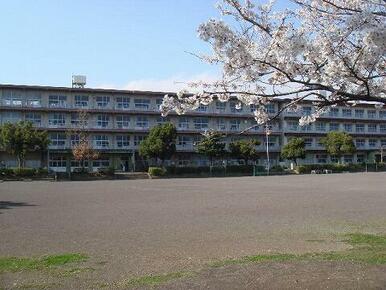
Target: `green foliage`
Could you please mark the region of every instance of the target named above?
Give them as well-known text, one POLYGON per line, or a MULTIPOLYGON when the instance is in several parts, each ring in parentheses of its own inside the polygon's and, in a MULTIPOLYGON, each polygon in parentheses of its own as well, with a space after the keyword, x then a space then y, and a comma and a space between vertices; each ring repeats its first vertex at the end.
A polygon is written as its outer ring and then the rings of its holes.
MULTIPOLYGON (((188 166, 182 167, 177 167, 171 166, 166 168, 167 170, 167 174, 174 175, 194 174, 195 175, 205 175, 209 174, 210 170, 210 166, 186 167, 188 166)), ((226 168, 226 174, 242 174, 251 175, 253 172, 253 165, 227 165, 226 168)), ((217 172, 224 175, 225 169, 222 165, 221 167, 212 167, 212 174, 217 172)), ((264 172, 265 170, 264 166, 256 166, 256 170, 259 172, 264 172)))
POLYGON ((249 160, 253 160, 257 159, 259 154, 257 150, 256 151, 256 146, 260 145, 260 141, 252 139, 242 139, 244 140, 235 141, 230 143, 229 146, 229 150, 232 157, 245 160, 246 164, 247 164, 249 160))
POLYGON ((210 159, 211 163, 213 159, 214 158, 224 156, 226 152, 225 149, 225 143, 221 141, 224 136, 224 135, 218 132, 211 131, 207 131, 204 135, 203 139, 197 144, 197 152, 206 156, 210 159))
POLYGON ((305 174, 309 173, 313 170, 317 170, 321 171, 325 169, 332 170, 333 173, 349 172, 353 172, 364 171, 365 169, 365 165, 359 164, 308 164, 306 165, 300 165, 296 167, 297 172, 301 174, 305 174))
POLYGON ((7 177, 37 177, 46 176, 48 173, 47 169, 43 168, 36 168, 38 169, 32 168, 1 168, 0 171, 0 176, 7 177))
POLYGON ((275 165, 270 168, 270 172, 274 172, 272 173, 276 172, 280 173, 285 171, 283 167, 279 165, 275 165))
POLYGON ((174 125, 170 123, 165 124, 156 126, 151 129, 149 134, 145 140, 141 142, 139 150, 139 154, 143 157, 149 159, 154 158, 158 158, 162 160, 168 159, 175 153, 176 149, 176 144, 177 133, 176 129, 174 125))
POLYGON ((46 131, 39 131, 34 128, 31 122, 21 121, 15 124, 9 123, 3 124, 0 128, 0 144, 8 153, 17 157, 19 167, 22 167, 27 153, 30 152, 41 151, 46 149, 49 143, 48 135, 46 131))
POLYGON ((322 138, 321 141, 327 152, 332 156, 340 157, 345 154, 351 154, 355 153, 356 149, 355 145, 354 144, 352 136, 344 132, 340 132, 335 131, 327 133, 327 136, 322 138))
POLYGON ((303 138, 291 138, 287 144, 283 146, 281 153, 281 157, 285 159, 294 161, 296 165, 297 163, 297 159, 303 159, 306 157, 305 142, 303 138))
POLYGON ((166 170, 160 167, 149 167, 148 169, 148 173, 152 176, 162 176, 166 174, 166 170))

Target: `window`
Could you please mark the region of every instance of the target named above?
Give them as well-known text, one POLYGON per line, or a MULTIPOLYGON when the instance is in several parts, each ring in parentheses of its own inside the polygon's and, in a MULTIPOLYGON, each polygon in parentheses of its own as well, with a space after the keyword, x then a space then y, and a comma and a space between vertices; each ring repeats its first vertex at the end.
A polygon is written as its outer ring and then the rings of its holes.
POLYGON ((142 110, 149 110, 150 106, 150 99, 135 99, 134 101, 135 109, 142 110))
POLYGON ((342 109, 342 113, 343 117, 351 117, 352 115, 352 110, 350 109, 342 109))
POLYGON ((326 131, 326 123, 320 122, 316 122, 315 125, 315 129, 316 131, 320 131, 322 132, 326 131))
POLYGON ((20 121, 21 119, 21 113, 19 112, 11 112, 7 111, 3 113, 2 114, 2 122, 5 123, 16 123, 20 121))
POLYGON ((380 124, 380 132, 382 133, 386 133, 386 124, 380 124))
POLYGON ((316 157, 317 163, 327 163, 327 155, 325 154, 316 154, 316 157))
POLYGON ((242 111, 242 104, 237 102, 232 101, 232 102, 229 103, 230 107, 231 114, 232 113, 241 113, 242 111))
POLYGON ((156 108, 159 112, 160 109, 161 104, 162 106, 163 99, 161 98, 157 98, 156 101, 156 108))
POLYGON ((193 144, 192 139, 190 136, 178 136, 177 141, 177 145, 181 147, 186 148, 192 147, 193 144))
POLYGON ((134 138, 134 146, 139 146, 141 142, 145 139, 145 136, 143 135, 135 135, 134 138))
POLYGON ((356 127, 356 131, 357 133, 361 133, 365 132, 365 125, 363 124, 356 124, 355 129, 356 127))
POLYGON ((61 113, 53 113, 49 114, 49 124, 50 126, 61 127, 65 126, 65 115, 61 113))
POLYGON ((352 132, 352 124, 346 124, 348 123, 344 124, 344 131, 347 132, 352 132))
POLYGON ((75 96, 75 107, 88 107, 88 103, 89 97, 87 96, 81 96, 77 95, 79 96, 75 96))
POLYGON ((179 117, 178 122, 179 120, 178 124, 178 128, 183 129, 189 129, 189 119, 186 117, 179 117))
POLYGON ((118 148, 124 148, 129 147, 130 143, 130 136, 128 135, 119 135, 117 136, 116 137, 116 144, 118 148))
POLYGON ((54 108, 65 108, 67 105, 67 96, 63 95, 50 95, 49 98, 49 107, 54 108))
POLYGON ((377 124, 368 124, 368 132, 372 132, 371 133, 377 132, 377 124))
POLYGON ((208 106, 206 105, 200 104, 198 108, 195 110, 198 112, 207 112, 208 110, 208 106))
POLYGON ((336 156, 330 156, 330 159, 332 163, 339 163, 339 158, 336 156))
POLYGON ((362 109, 355 109, 355 117, 358 118, 363 118, 364 116, 364 110, 362 109))
POLYGON ((165 117, 160 116, 160 117, 157 118, 157 125, 161 125, 166 123, 169 122, 169 119, 165 117))
POLYGON ((120 115, 116 116, 116 124, 117 128, 121 129, 125 128, 129 128, 130 124, 130 117, 127 115, 120 115))
MULTIPOLYGON (((70 163, 72 168, 81 168, 82 166, 82 162, 80 161, 75 160, 71 160, 70 163)), ((88 166, 88 161, 83 161, 83 167, 87 168, 88 166)))
POLYGON ((103 128, 107 128, 109 124, 109 116, 104 114, 102 115, 97 115, 97 127, 103 128))
POLYGON ((95 160, 92 162, 92 166, 98 168, 108 168, 110 166, 110 162, 109 159, 98 159, 100 160, 95 160))
POLYGON ((332 131, 339 131, 339 123, 330 123, 329 126, 329 130, 332 131))
POLYGON ((329 116, 334 117, 338 117, 339 115, 339 109, 337 108, 331 108, 329 112, 329 116))
POLYGON ((351 155, 344 155, 343 159, 344 157, 344 162, 347 163, 353 163, 353 156, 351 155))
POLYGON ((365 139, 356 139, 355 141, 355 145, 357 148, 361 148, 365 147, 365 139))
MULTIPOLYGON (((275 147, 276 145, 276 137, 270 136, 268 138, 268 147, 275 147)), ((264 145, 266 148, 267 144, 267 140, 265 137, 264 141, 264 145)))
POLYGON ((221 102, 217 101, 216 104, 216 111, 219 112, 225 112, 226 110, 226 103, 221 102))
POLYGON ((194 128, 197 129, 201 130, 206 129, 208 129, 208 122, 209 124, 208 118, 195 118, 194 121, 194 128))
POLYGON ((22 92, 14 91, 9 91, 7 90, 3 92, 3 101, 4 105, 9 106, 22 106, 23 104, 23 97, 21 93, 22 92))
POLYGON ((305 146, 305 147, 309 147, 308 148, 313 146, 313 139, 311 138, 304 138, 305 146))
POLYGON ((386 139, 382 139, 380 140, 381 146, 386 146, 386 139))
POLYGON ((274 114, 276 112, 275 107, 275 105, 273 104, 267 104, 266 106, 266 110, 268 114, 274 114))
POLYGON ((302 132, 307 132, 312 131, 312 125, 310 124, 306 124, 308 125, 304 125, 300 127, 302 132))
POLYGON ((49 164, 50 167, 55 168, 60 167, 65 168, 67 165, 66 158, 62 156, 51 156, 49 164))
POLYGON ((239 131, 240 129, 240 125, 241 121, 239 120, 230 120, 230 130, 233 131, 239 131))
POLYGON ((357 154, 357 163, 363 163, 364 161, 364 155, 362 154, 357 154))
POLYGON ((137 116, 136 125, 137 129, 138 128, 144 129, 149 127, 149 122, 146 116, 137 116))
POLYGON ((378 140, 376 139, 369 139, 369 147, 374 148, 378 147, 377 146, 378 140))
POLYGON ((41 107, 41 96, 39 95, 31 95, 27 97, 27 106, 32 107, 41 107))
POLYGON ((88 127, 88 116, 86 114, 72 113, 71 116, 71 124, 74 126, 78 126, 84 128, 88 127))
POLYGON ((108 148, 109 146, 109 139, 107 135, 95 135, 94 138, 94 146, 97 148, 108 148))
POLYGON ((26 113, 25 120, 31 122, 32 122, 32 124, 36 126, 40 126, 41 124, 41 115, 39 113, 35 113, 31 112, 30 113, 26 113))
POLYGON ((116 100, 116 108, 119 109, 127 109, 129 108, 130 100, 128 97, 117 97, 116 100))
POLYGON ((50 136, 50 142, 51 140, 50 146, 54 147, 58 147, 63 148, 66 146, 66 140, 67 138, 65 133, 51 133, 50 136))
POLYGON ((255 131, 259 131, 261 130, 260 126, 258 126, 257 122, 255 120, 251 120, 250 127, 252 127, 251 130, 255 131))
POLYGON ((287 121, 287 126, 290 131, 297 131, 298 129, 299 124, 298 121, 287 121))
POLYGON ((379 118, 382 119, 386 119, 386 110, 382 110, 384 111, 379 111, 379 118))
POLYGON ((367 113, 368 118, 371 119, 375 119, 376 117, 376 111, 374 110, 368 110, 367 113))
POLYGON ((302 115, 308 116, 312 114, 312 107, 307 107, 309 106, 305 107, 306 106, 302 107, 302 115))
POLYGON ((220 118, 221 119, 217 119, 217 130, 223 131, 226 130, 226 123, 224 119, 220 118))
POLYGON ((80 140, 80 136, 78 135, 71 135, 71 146, 74 146, 79 144, 80 140))
POLYGON ((110 97, 108 96, 98 96, 97 95, 96 100, 97 107, 102 108, 104 108, 108 106, 110 101, 110 97))

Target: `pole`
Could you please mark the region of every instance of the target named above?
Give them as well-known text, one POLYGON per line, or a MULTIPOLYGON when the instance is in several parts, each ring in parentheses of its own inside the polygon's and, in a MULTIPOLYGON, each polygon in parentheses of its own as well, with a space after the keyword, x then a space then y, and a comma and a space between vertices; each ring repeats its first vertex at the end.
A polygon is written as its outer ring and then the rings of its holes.
POLYGON ((269 138, 270 132, 268 122, 266 125, 266 147, 267 163, 267 175, 271 174, 270 173, 270 165, 269 148, 269 138))

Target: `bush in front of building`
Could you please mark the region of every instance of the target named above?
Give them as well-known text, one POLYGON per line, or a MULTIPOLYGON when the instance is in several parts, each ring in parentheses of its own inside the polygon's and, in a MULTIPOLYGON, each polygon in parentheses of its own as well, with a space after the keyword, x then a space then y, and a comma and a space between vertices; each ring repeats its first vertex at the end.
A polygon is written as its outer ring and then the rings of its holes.
POLYGON ((296 171, 300 174, 307 174, 312 173, 310 172, 314 170, 317 171, 330 170, 334 173, 349 172, 357 172, 364 171, 365 169, 365 165, 363 164, 307 164, 305 165, 300 165, 296 167, 296 171))
POLYGON ((148 173, 152 176, 163 176, 165 175, 167 171, 163 168, 159 167, 149 167, 148 169, 148 173))
MULTIPOLYGON (((225 167, 223 166, 213 166, 211 171, 210 166, 193 166, 177 167, 173 166, 167 167, 167 174, 172 175, 208 175, 212 172, 213 175, 219 175, 230 174, 241 175, 239 174, 248 175, 253 175, 253 165, 229 165, 225 167)), ((256 166, 256 171, 261 172, 265 172, 264 166, 256 166)))
POLYGON ((11 178, 32 177, 43 177, 48 175, 48 173, 47 169, 43 168, 1 168, 0 171, 0 177, 11 178))

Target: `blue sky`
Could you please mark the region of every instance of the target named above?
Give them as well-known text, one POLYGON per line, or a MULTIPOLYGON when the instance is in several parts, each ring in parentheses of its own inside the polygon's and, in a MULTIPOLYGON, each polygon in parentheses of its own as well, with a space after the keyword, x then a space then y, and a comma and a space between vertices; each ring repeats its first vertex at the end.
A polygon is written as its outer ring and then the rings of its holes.
POLYGON ((161 90, 175 87, 174 81, 183 81, 195 79, 212 79, 218 75, 218 68, 205 64, 185 51, 204 52, 209 50, 207 44, 198 39, 196 31, 199 24, 212 17, 220 17, 218 11, 214 8, 216 1, 211 0, 34 0, 1 0, 0 34, 2 38, 0 49, 1 62, 0 83, 29 84, 69 86, 72 74, 86 74, 88 79, 87 87, 109 87, 135 89, 153 89, 157 87, 161 90))

